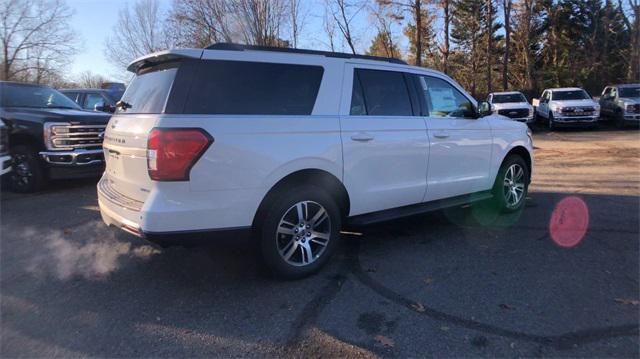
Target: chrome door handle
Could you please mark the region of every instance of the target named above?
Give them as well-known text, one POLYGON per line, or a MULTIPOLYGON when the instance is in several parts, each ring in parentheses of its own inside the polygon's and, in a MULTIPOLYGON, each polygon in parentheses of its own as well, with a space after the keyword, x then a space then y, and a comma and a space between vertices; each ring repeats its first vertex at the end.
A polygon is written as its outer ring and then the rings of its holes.
POLYGON ((370 135, 365 133, 358 133, 351 136, 351 138, 352 140, 361 142, 365 142, 373 140, 373 136, 370 135))
POLYGON ((441 133, 436 133, 435 132, 434 137, 439 138, 448 138, 450 135, 448 133, 440 132, 441 133))

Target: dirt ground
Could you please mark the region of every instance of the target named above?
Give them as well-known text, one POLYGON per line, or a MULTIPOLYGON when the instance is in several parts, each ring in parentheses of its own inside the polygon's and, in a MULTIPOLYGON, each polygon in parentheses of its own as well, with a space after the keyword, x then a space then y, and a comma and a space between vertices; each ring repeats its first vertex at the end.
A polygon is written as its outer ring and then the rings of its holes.
POLYGON ((536 132, 534 136, 535 158, 534 179, 530 191, 549 192, 567 192, 591 194, 628 195, 640 195, 640 132, 633 129, 621 131, 606 128, 598 131, 586 131, 568 130, 552 132, 536 132))

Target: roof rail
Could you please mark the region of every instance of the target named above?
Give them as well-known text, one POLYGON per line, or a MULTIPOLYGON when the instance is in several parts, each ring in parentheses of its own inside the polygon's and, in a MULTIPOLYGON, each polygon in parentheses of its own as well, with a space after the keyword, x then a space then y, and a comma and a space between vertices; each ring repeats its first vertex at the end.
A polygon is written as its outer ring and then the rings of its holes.
POLYGON ((391 63, 407 65, 407 63, 402 60, 394 58, 383 57, 364 55, 357 55, 345 53, 312 50, 275 47, 229 43, 215 43, 205 48, 208 50, 217 50, 240 51, 250 50, 290 53, 303 54, 320 55, 328 57, 349 59, 352 58, 379 61, 383 61, 391 63))

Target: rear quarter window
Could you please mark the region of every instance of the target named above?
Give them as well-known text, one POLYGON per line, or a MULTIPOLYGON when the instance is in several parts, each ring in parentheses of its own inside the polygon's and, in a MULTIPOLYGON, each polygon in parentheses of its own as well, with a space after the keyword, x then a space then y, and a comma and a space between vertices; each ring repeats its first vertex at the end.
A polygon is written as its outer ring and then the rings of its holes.
POLYGON ((190 114, 270 115, 311 115, 318 93, 324 70, 321 66, 235 61, 213 60, 200 61, 186 98, 183 112, 190 114))

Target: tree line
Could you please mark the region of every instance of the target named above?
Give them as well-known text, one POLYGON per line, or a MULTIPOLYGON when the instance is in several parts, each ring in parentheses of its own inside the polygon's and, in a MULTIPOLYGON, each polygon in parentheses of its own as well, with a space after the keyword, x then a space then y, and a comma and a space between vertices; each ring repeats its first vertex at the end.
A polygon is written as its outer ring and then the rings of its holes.
MULTIPOLYGON (((625 82, 640 82, 640 0, 174 0, 167 5, 156 0, 137 0, 119 10, 117 22, 104 45, 105 57, 122 72, 131 60, 149 53, 173 47, 204 47, 217 42, 231 42, 280 47, 301 47, 400 58, 414 65, 435 68, 453 77, 479 99, 492 91, 518 89, 531 96, 538 95, 545 87, 582 86, 595 95, 607 84, 625 82)), ((62 0, 0 0, 0 38, 2 49, 2 79, 55 84, 70 80, 64 74, 73 55, 78 52, 77 35, 68 27, 73 11, 62 0)), ((105 79, 96 74, 82 73, 75 82, 92 84, 105 79)))

